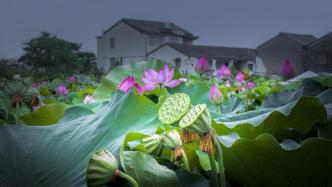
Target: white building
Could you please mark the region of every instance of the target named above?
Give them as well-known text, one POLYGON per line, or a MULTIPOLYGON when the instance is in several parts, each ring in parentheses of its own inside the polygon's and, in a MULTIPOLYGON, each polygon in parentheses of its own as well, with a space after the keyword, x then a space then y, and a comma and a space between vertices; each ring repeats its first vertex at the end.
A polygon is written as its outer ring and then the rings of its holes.
POLYGON ((256 49, 243 48, 225 47, 213 46, 191 45, 181 44, 167 43, 162 45, 158 48, 152 51, 148 54, 148 58, 156 58, 168 62, 172 64, 181 70, 183 74, 191 73, 195 71, 195 65, 198 59, 203 56, 208 59, 210 66, 210 71, 212 72, 219 68, 223 64, 227 65, 232 64, 235 68, 240 69, 244 67, 248 67, 250 69, 254 72, 256 71, 255 61, 256 55, 256 49))
POLYGON ((104 71, 108 71, 112 67, 122 64, 127 64, 131 62, 138 62, 147 59, 147 54, 159 47, 165 43, 173 43, 191 45, 194 40, 198 38, 191 33, 173 23, 141 20, 129 19, 122 19, 116 23, 97 37, 97 61, 98 67, 104 71))

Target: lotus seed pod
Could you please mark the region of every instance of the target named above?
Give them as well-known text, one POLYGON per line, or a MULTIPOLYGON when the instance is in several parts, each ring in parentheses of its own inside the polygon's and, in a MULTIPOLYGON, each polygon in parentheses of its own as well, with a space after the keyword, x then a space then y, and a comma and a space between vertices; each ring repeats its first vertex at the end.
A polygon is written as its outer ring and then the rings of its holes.
POLYGON ((146 149, 146 153, 156 156, 160 155, 163 149, 162 141, 162 137, 160 135, 156 134, 153 135, 148 137, 143 138, 142 140, 142 144, 145 148, 146 149))
POLYGON ((102 150, 94 153, 90 159, 87 171, 87 177, 86 175, 87 185, 90 186, 102 186, 106 184, 111 181, 114 176, 115 172, 119 168, 119 164, 116 158, 107 150, 102 150))
POLYGON ((185 128, 187 130, 192 133, 203 134, 207 133, 211 128, 211 118, 207 108, 207 105, 205 104, 200 104, 191 108, 187 114, 180 120, 179 125, 181 128, 185 128))
POLYGON ((177 93, 172 95, 167 98, 166 99, 160 108, 158 113, 160 121, 165 124, 172 124, 180 120, 182 116, 184 116, 189 109, 190 107, 190 98, 187 94, 181 93, 177 93))
POLYGON ((173 150, 177 147, 175 146, 182 146, 182 143, 179 133, 174 129, 167 131, 162 134, 162 141, 164 146, 172 150, 173 150))

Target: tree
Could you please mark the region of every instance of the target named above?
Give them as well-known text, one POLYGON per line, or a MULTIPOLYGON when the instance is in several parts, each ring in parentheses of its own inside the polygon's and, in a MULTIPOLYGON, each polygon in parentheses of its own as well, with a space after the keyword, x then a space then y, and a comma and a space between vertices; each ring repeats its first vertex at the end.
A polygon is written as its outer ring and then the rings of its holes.
POLYGON ((81 61, 78 54, 81 45, 79 44, 61 39, 56 36, 51 34, 47 32, 42 32, 40 36, 36 38, 32 38, 31 40, 25 43, 23 49, 25 53, 19 60, 33 67, 34 71, 39 73, 41 72, 47 75, 63 73, 61 74, 71 74, 79 71, 84 65, 80 63, 81 61))

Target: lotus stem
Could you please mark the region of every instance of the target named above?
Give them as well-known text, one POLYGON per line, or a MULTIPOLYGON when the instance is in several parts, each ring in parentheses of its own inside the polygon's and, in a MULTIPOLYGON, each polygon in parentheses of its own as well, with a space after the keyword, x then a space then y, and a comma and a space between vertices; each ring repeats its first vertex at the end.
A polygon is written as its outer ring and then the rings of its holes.
POLYGON ((182 156, 181 158, 184 164, 184 168, 188 171, 190 172, 190 167, 189 166, 187 157, 185 152, 182 148, 181 150, 182 156))
POLYGON ((16 117, 15 121, 16 125, 18 124, 19 120, 19 107, 20 107, 18 102, 17 101, 15 108, 16 117))
POLYGON ((247 92, 248 88, 246 83, 245 85, 245 99, 246 111, 248 112, 249 111, 248 102, 248 90, 247 92))
POLYGON ((131 183, 133 187, 139 187, 138 183, 135 181, 135 179, 128 175, 120 171, 118 176, 121 178, 122 178, 126 180, 130 183, 131 183))
POLYGON ((214 138, 215 145, 217 150, 218 159, 219 169, 219 178, 221 187, 226 187, 225 173, 224 171, 223 156, 221 148, 219 143, 217 139, 218 138, 214 138))
POLYGON ((212 172, 211 179, 211 183, 213 184, 210 184, 214 187, 219 187, 218 176, 218 174, 216 166, 214 157, 213 153, 208 153, 211 167, 212 172))
POLYGON ((217 113, 220 114, 221 114, 221 106, 220 105, 216 105, 217 113))

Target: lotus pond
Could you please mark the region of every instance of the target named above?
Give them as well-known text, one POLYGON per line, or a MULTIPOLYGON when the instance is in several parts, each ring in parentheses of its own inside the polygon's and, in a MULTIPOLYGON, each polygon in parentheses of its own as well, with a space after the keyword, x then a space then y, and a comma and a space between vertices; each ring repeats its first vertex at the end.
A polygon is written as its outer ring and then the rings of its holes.
POLYGON ((156 60, 115 68, 98 83, 85 76, 76 75, 64 80, 57 79, 52 81, 36 82, 28 78, 9 80, 1 83, 0 100, 0 186, 8 187, 19 186, 100 186, 180 187, 205 186, 220 187, 255 186, 332 186, 332 75, 325 73, 300 76, 287 80, 277 80, 251 75, 245 71, 235 72, 223 66, 212 77, 204 74, 205 69, 204 64, 197 64, 196 74, 185 76, 169 65, 156 60))

